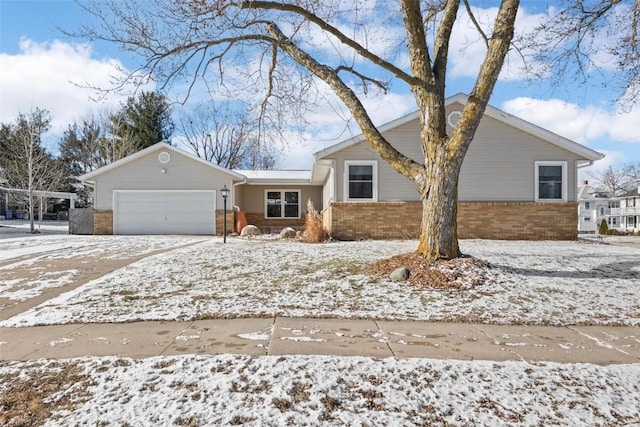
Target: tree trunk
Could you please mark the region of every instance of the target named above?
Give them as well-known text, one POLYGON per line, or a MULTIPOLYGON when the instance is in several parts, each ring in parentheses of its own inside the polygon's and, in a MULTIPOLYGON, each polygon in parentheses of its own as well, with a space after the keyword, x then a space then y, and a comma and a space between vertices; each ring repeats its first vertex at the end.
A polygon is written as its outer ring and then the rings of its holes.
POLYGON ((423 208, 419 239, 418 252, 430 259, 451 259, 461 256, 457 236, 457 194, 458 179, 464 154, 450 158, 443 146, 435 158, 429 160, 425 172, 425 178, 426 188, 422 196, 423 208))

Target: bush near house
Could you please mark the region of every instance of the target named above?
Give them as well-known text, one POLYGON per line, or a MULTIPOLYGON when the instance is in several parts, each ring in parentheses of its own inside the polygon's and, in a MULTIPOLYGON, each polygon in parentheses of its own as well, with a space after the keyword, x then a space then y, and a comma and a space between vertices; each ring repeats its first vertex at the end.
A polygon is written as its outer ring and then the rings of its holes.
POLYGON ((599 225, 598 232, 601 235, 607 235, 609 230, 607 223, 605 219, 602 219, 599 225))

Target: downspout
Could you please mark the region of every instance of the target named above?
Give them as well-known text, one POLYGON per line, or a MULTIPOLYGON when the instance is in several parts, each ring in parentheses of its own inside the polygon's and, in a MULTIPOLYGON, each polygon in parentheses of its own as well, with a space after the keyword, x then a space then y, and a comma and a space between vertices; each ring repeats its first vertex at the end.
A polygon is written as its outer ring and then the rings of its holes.
POLYGON ((235 205, 235 196, 236 192, 235 191, 237 186, 246 184, 248 181, 248 179, 244 177, 243 181, 235 183, 232 184, 232 186, 233 192, 232 190, 233 198, 233 208, 235 211, 239 211, 240 210, 239 206, 235 205))

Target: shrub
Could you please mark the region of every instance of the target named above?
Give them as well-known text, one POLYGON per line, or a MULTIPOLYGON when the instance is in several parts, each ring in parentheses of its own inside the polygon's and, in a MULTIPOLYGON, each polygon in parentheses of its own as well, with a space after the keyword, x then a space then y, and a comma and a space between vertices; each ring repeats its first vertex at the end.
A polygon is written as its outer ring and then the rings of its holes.
POLYGON ((323 227, 322 218, 319 212, 315 208, 312 201, 309 199, 307 203, 307 211, 305 221, 305 228, 304 237, 306 242, 311 243, 319 243, 328 240, 329 235, 325 228, 323 227))
POLYGON ((607 223, 608 222, 604 219, 602 219, 599 225, 598 232, 601 235, 605 235, 609 234, 609 229, 607 223))

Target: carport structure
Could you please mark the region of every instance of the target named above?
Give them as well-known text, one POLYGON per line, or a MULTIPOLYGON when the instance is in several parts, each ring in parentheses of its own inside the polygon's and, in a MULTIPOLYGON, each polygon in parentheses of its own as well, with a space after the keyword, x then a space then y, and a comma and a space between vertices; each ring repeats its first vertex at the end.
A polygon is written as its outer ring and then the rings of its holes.
POLYGON ((75 193, 65 192, 34 190, 31 191, 23 189, 19 189, 3 187, 0 187, 0 193, 4 193, 4 202, 5 210, 8 210, 9 206, 9 195, 12 193, 22 194, 27 196, 30 194, 40 199, 40 213, 39 217, 42 218, 42 207, 45 199, 65 199, 70 201, 70 209, 74 209, 77 196, 75 193))

